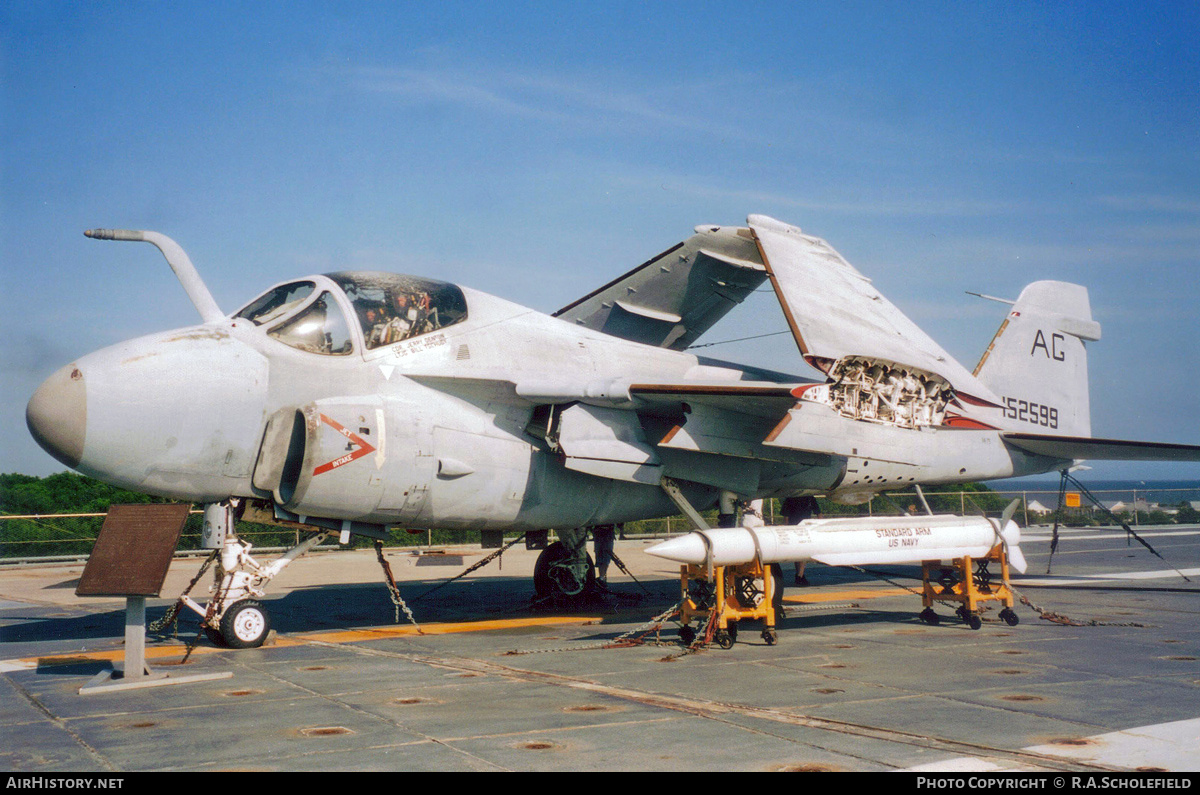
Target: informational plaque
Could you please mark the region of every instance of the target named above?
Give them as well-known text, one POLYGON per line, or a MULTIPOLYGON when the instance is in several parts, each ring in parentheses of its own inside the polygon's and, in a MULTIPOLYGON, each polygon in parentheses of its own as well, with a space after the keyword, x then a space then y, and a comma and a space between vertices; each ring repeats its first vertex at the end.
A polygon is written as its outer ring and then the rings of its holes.
POLYGON ((135 504, 131 505, 114 505, 110 507, 76 590, 76 596, 125 597, 158 597, 161 590, 184 524, 190 509, 189 504, 135 504))

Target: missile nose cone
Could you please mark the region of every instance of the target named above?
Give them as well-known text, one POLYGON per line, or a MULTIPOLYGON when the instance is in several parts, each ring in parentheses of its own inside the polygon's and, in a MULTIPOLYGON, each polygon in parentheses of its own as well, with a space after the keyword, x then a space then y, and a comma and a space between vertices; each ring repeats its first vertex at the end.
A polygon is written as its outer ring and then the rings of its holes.
POLYGON ((706 549, 703 539, 696 533, 689 534, 667 540, 646 549, 647 554, 681 563, 697 565, 704 563, 706 554, 706 549))
POLYGON ((86 434, 87 414, 86 387, 83 375, 76 365, 72 364, 58 370, 43 382, 27 404, 26 419, 31 433, 39 445, 59 461, 72 468, 77 467, 82 458, 86 434))

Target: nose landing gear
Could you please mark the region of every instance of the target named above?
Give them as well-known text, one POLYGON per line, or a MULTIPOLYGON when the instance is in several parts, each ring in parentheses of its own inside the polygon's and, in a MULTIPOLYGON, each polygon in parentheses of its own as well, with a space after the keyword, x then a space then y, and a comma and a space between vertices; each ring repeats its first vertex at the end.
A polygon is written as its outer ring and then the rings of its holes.
POLYGON ((234 535, 231 520, 223 519, 213 524, 223 524, 224 530, 214 536, 220 540, 219 563, 211 589, 213 596, 206 605, 200 605, 185 593, 180 598, 181 603, 201 616, 205 635, 214 643, 232 648, 253 648, 261 646, 267 639, 271 626, 270 615, 263 603, 266 585, 290 563, 329 537, 332 532, 319 532, 294 547, 269 565, 262 565, 250 555, 251 544, 241 541, 234 535))
POLYGON ((219 622, 220 627, 219 631, 213 631, 206 627, 206 633, 212 641, 234 648, 255 648, 262 645, 269 633, 271 624, 269 613, 261 603, 253 599, 243 599, 231 605, 226 609, 219 622))

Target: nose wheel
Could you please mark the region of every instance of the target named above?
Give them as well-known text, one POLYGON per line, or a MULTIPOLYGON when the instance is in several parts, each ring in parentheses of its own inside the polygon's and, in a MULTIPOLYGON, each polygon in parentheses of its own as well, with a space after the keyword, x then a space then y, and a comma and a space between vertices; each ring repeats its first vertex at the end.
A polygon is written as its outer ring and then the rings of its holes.
POLYGON ((261 565, 249 555, 250 545, 229 534, 225 537, 212 590, 215 596, 206 606, 197 603, 185 592, 179 599, 179 603, 201 616, 204 634, 215 644, 238 649, 259 647, 264 643, 271 629, 270 615, 262 601, 265 586, 290 562, 321 542, 331 534, 323 530, 295 546, 270 565, 261 565))
POLYGON ((254 648, 262 645, 270 630, 270 615, 262 604, 256 600, 246 599, 236 603, 227 609, 220 622, 220 636, 224 644, 232 648, 254 648))

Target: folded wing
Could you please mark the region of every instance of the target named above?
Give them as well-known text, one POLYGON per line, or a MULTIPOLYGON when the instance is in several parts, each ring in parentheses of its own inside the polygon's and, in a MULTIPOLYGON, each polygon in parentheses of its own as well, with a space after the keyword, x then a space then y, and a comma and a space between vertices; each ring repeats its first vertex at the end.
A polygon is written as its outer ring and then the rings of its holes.
POLYGON ((913 367, 945 378, 959 395, 995 404, 998 398, 878 291, 869 280, 823 240, 803 233, 799 229, 763 215, 751 215, 747 221, 761 249, 762 258, 802 356, 815 367, 831 375, 835 364, 851 357, 884 361, 896 365, 913 367))
POLYGON ((734 227, 705 226, 696 228, 696 234, 613 281, 554 313, 555 317, 574 322, 581 326, 632 341, 677 350, 684 350, 755 290, 767 277, 753 239, 747 229, 734 227))

